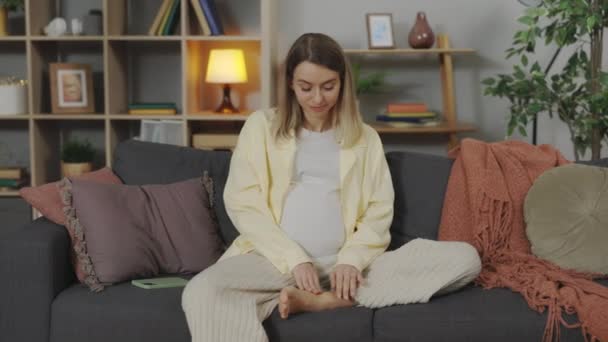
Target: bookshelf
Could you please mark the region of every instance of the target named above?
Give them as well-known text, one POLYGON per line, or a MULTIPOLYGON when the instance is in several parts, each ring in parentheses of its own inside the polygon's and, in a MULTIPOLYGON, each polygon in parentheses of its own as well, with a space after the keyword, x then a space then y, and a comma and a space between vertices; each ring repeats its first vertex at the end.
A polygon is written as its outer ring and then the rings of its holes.
POLYGON ((438 57, 438 70, 441 78, 442 106, 443 122, 436 126, 402 127, 393 126, 383 123, 378 122, 371 125, 381 134, 406 134, 447 135, 448 139, 447 149, 448 150, 458 145, 458 133, 475 131, 476 127, 471 124, 459 122, 457 118, 455 95, 453 55, 470 55, 476 52, 474 49, 462 48, 452 48, 450 43, 449 38, 446 34, 437 34, 437 47, 428 49, 345 49, 345 53, 350 56, 363 56, 367 55, 390 56, 394 56, 403 60, 403 66, 407 65, 407 61, 404 57, 419 56, 434 56, 438 57))
MULTIPOLYGON (((28 80, 28 112, 21 115, 0 115, 0 144, 7 141, 8 154, 18 156, 17 161, 31 174, 30 183, 35 186, 60 180, 60 153, 63 143, 72 137, 89 139, 98 152, 94 167, 111 166, 115 145, 138 134, 141 121, 149 119, 174 120, 179 121, 183 137, 182 146, 192 146, 192 135, 198 133, 208 135, 238 132, 252 109, 272 107, 274 100, 275 67, 277 63, 278 0, 216 0, 227 34, 219 36, 203 36, 188 0, 179 0, 180 21, 175 33, 169 36, 149 36, 147 32, 163 0, 25 0, 25 26, 19 29, 24 35, 0 37, 0 58, 8 63, 0 63, 0 75, 9 75, 28 80), (93 72, 95 104, 94 113, 52 114, 49 81, 49 63, 58 61, 91 64, 93 72), (216 47, 244 49, 249 80, 247 84, 234 86, 232 96, 236 106, 246 109, 240 115, 219 115, 212 112, 221 99, 221 87, 204 83, 208 50, 216 47), (81 16, 90 9, 101 9, 103 13, 103 34, 92 36, 75 36, 47 37, 42 34, 43 27, 56 16, 72 18, 81 16), (176 102, 178 109, 177 115, 127 115, 127 105, 131 102, 176 102)), ((458 122, 455 109, 452 55, 471 55, 474 50, 450 48, 446 35, 438 38, 438 47, 426 50, 398 49, 384 50, 346 49, 347 55, 366 55, 395 56, 406 65, 408 56, 425 55, 438 58, 442 83, 444 123, 433 127, 393 127, 380 124, 372 124, 381 135, 448 135, 450 147, 457 142, 456 133, 475 131, 475 126, 458 122)), ((19 197, 17 191, 0 191, 1 202, 19 197)))
MULTIPOLYGON (((0 66, 0 75, 10 75, 28 80, 28 109, 27 114, 0 116, 0 144, 6 134, 15 135, 20 146, 8 146, 9 154, 21 156, 21 162, 30 175, 30 184, 37 186, 60 179, 60 152, 63 144, 70 138, 89 139, 99 154, 93 167, 111 166, 113 150, 118 143, 138 135, 140 122, 148 119, 177 120, 180 124, 184 146, 192 146, 192 134, 200 132, 238 132, 247 116, 253 109, 270 107, 274 101, 272 92, 275 77, 277 0, 215 0, 225 31, 225 36, 203 36, 189 0, 179 0, 179 21, 175 32, 168 36, 149 36, 148 30, 162 4, 162 0, 25 0, 24 27, 19 29, 26 35, 0 37, 0 58, 10 62, 0 66), (95 101, 94 113, 51 114, 51 99, 49 81, 49 62, 85 63, 92 66, 95 101), (212 112, 222 99, 220 86, 204 82, 208 52, 213 48, 239 48, 244 50, 248 76, 248 83, 234 86, 232 96, 235 105, 245 109, 241 115, 219 115, 212 112), (64 17, 68 22, 87 13, 89 9, 101 9, 103 13, 103 34, 94 36, 73 36, 47 37, 42 30, 53 17, 64 17), (176 102, 178 115, 129 115, 127 109, 130 102, 176 102)), ((0 197, 5 198, 18 197, 17 191, 2 191, 0 197)))

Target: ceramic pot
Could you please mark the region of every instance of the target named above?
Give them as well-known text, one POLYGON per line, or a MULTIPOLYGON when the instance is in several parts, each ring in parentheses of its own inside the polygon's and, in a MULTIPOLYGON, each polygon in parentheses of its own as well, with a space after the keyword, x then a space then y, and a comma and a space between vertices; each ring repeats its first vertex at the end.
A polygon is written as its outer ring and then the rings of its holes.
POLYGON ((27 86, 24 84, 18 84, 14 85, 12 84, 10 85, 0 85, 0 104, 2 104, 0 107, 0 115, 6 115, 25 114, 27 111, 27 86))
POLYGON ((85 35, 92 35, 97 36, 103 34, 102 23, 102 10, 94 9, 89 11, 89 12, 83 19, 83 31, 85 35))
POLYGON ((412 48, 417 49, 426 49, 430 48, 434 45, 435 41, 435 36, 427 20, 427 15, 423 12, 418 12, 417 16, 416 21, 410 32, 408 39, 409 44, 412 48))
POLYGON ((62 177, 72 177, 81 175, 88 172, 92 171, 93 166, 91 162, 83 163, 66 163, 62 161, 61 166, 62 177))

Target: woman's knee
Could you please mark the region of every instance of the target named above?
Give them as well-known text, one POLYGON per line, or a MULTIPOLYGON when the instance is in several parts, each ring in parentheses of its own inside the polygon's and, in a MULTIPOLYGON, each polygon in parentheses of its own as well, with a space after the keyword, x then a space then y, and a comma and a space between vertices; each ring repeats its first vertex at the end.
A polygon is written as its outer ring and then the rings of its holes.
POLYGON ((189 304, 203 301, 207 298, 216 298, 222 291, 225 287, 220 272, 214 271, 213 266, 203 271, 191 279, 186 286, 182 294, 182 306, 185 307, 189 304))

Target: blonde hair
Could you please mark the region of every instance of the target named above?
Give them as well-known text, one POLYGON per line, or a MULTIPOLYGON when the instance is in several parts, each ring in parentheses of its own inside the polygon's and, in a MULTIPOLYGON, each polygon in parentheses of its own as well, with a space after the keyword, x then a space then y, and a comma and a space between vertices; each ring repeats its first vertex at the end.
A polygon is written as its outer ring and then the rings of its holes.
POLYGON ((318 33, 306 33, 299 37, 292 45, 281 67, 278 82, 278 105, 273 126, 274 137, 278 141, 291 138, 292 132, 296 132, 301 128, 303 120, 303 111, 297 100, 294 92, 291 86, 293 81, 294 71, 299 64, 306 61, 329 69, 339 74, 341 85, 337 103, 331 110, 332 125, 335 129, 337 138, 343 147, 351 147, 360 139, 363 129, 363 122, 357 107, 354 83, 350 65, 340 45, 333 39, 326 35, 318 33))

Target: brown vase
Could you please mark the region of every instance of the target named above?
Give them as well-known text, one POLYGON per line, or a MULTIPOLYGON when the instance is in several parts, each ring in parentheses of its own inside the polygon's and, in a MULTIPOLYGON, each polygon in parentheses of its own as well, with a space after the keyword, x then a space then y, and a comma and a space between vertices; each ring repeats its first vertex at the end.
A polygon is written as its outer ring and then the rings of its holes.
POLYGON ((427 20, 427 15, 423 12, 418 12, 417 16, 416 21, 410 32, 408 40, 410 46, 415 49, 426 49, 430 48, 434 45, 435 41, 435 36, 427 20))

